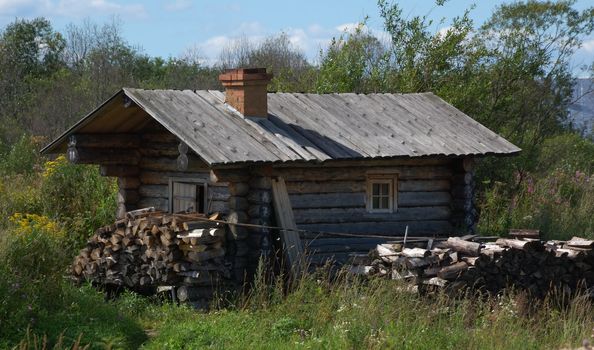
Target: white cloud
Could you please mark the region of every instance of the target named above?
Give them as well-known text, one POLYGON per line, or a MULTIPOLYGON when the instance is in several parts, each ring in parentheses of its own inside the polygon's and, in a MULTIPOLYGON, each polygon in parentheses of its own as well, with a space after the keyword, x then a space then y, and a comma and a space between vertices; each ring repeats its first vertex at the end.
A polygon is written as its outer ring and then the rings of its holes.
POLYGON ((193 7, 193 4, 191 0, 175 0, 173 1, 169 1, 164 4, 163 7, 166 11, 171 12, 177 12, 187 10, 193 7))
POLYGON ((105 0, 0 0, 0 14, 6 14, 17 15, 23 17, 43 16, 45 17, 58 16, 70 18, 79 18, 104 14, 122 15, 128 17, 147 17, 147 12, 143 4, 139 3, 125 4, 120 4, 113 1, 105 0))
POLYGON ((584 50, 590 53, 594 53, 594 38, 592 39, 583 41, 583 46, 582 46, 584 50))
MULTIPOLYGON (((292 44, 303 52, 310 61, 315 62, 319 57, 320 50, 327 48, 333 37, 337 37, 345 33, 353 33, 360 23, 345 23, 334 27, 325 27, 319 24, 312 24, 306 27, 288 28, 283 29, 292 44)), ((216 63, 222 50, 232 45, 239 40, 247 40, 253 44, 257 44, 263 41, 268 35, 278 35, 281 31, 277 30, 273 31, 269 30, 260 22, 244 22, 232 30, 221 35, 214 36, 200 43, 194 44, 206 58, 208 63, 216 63)), ((363 30, 376 37, 382 42, 389 43, 390 39, 389 34, 384 31, 371 28, 367 26, 362 26, 363 30)))

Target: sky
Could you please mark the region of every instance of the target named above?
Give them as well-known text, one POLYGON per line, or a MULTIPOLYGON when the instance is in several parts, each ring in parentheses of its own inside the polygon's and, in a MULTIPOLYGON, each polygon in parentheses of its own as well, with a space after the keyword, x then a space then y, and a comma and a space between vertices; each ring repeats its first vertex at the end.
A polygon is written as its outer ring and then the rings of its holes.
MULTIPOLYGON (((320 49, 325 47, 331 39, 352 28, 368 15, 368 28, 378 36, 384 35, 376 0, 294 0, 290 1, 272 0, 233 1, 223 0, 164 0, 158 1, 114 0, 0 0, 0 29, 18 18, 30 19, 41 16, 50 20, 57 31, 64 31, 69 23, 80 24, 87 19, 99 24, 114 20, 119 21, 124 38, 148 55, 166 57, 180 57, 192 51, 207 62, 214 62, 218 57, 220 50, 236 38, 245 37, 255 41, 261 40, 267 36, 285 32, 295 46, 302 50, 311 61, 315 62, 319 55, 320 49)), ((471 16, 477 26, 483 23, 498 5, 510 1, 488 0, 451 0, 442 7, 436 6, 434 0, 398 1, 406 16, 427 15, 434 20, 433 30, 438 31, 447 28, 449 21, 441 22, 442 18, 450 19, 463 13, 464 9, 474 5, 471 16)), ((594 60, 594 34, 586 39, 582 48, 574 56, 573 63, 576 67, 585 64, 591 64, 594 60)), ((594 0, 578 0, 576 6, 579 10, 594 5, 594 0)))

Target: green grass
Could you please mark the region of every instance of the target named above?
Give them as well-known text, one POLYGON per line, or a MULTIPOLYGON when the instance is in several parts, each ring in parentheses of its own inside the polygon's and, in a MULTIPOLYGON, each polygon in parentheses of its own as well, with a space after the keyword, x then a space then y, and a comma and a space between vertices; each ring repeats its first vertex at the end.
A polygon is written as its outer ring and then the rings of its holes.
POLYGON ((105 302, 101 294, 89 286, 77 287, 62 283, 61 297, 56 297, 52 305, 43 305, 37 310, 35 322, 25 325, 0 343, 0 348, 12 348, 20 341, 29 346, 33 337, 40 339, 45 335, 50 346, 59 343, 58 348, 69 348, 74 344, 88 345, 91 349, 299 349, 383 349, 387 348, 410 349, 538 349, 580 345, 583 339, 589 339, 594 325, 594 305, 580 296, 562 308, 551 301, 531 301, 521 294, 510 294, 495 298, 469 296, 455 299, 443 295, 421 296, 407 292, 402 285, 393 281, 380 280, 365 282, 343 278, 331 283, 322 275, 308 275, 287 294, 275 287, 261 287, 249 297, 236 301, 224 309, 215 309, 207 313, 127 293, 114 301, 105 302))

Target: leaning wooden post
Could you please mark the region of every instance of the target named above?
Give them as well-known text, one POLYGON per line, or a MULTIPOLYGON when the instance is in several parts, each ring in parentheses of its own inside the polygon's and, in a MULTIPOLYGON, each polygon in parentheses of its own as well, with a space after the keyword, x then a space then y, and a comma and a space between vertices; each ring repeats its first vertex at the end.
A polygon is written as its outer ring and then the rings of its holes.
POLYGON ((303 249, 296 225, 285 182, 282 176, 272 180, 272 189, 274 209, 277 222, 277 226, 285 228, 280 233, 284 252, 290 266, 293 276, 299 276, 301 272, 303 260, 303 249))

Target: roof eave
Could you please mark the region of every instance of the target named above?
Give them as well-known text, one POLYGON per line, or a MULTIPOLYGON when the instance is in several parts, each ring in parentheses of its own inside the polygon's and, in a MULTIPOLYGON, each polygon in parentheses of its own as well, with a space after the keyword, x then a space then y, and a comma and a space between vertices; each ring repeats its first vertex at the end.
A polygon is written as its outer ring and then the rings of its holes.
POLYGON ((94 119, 94 116, 98 113, 108 104, 118 96, 124 94, 124 90, 121 89, 88 114, 72 126, 50 143, 42 149, 41 148, 40 154, 49 154, 56 153, 55 149, 65 141, 68 137, 94 119))

